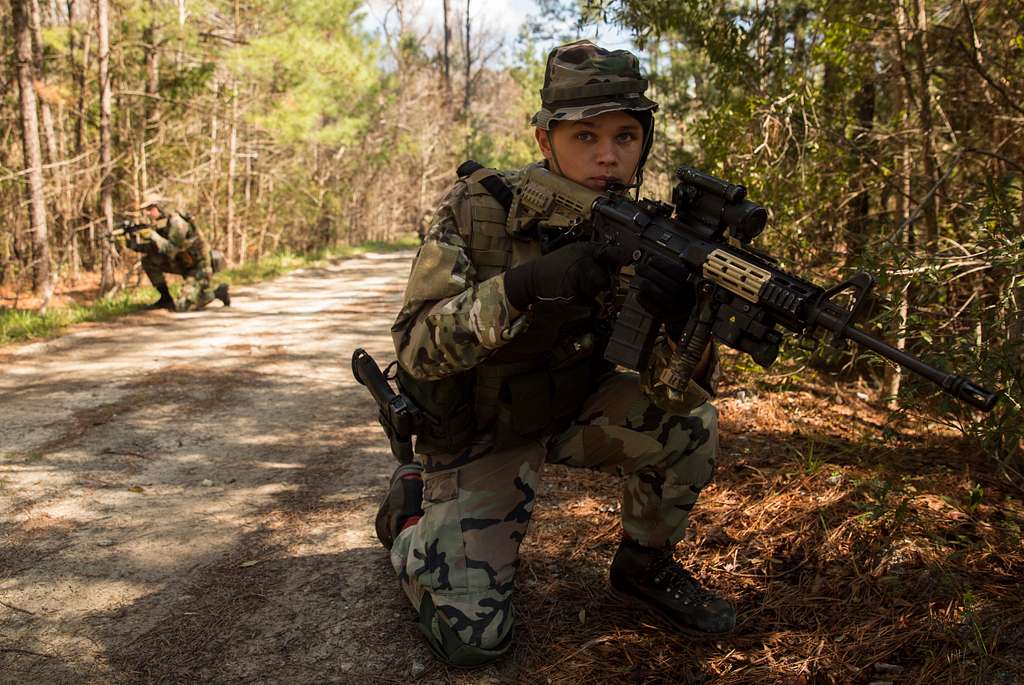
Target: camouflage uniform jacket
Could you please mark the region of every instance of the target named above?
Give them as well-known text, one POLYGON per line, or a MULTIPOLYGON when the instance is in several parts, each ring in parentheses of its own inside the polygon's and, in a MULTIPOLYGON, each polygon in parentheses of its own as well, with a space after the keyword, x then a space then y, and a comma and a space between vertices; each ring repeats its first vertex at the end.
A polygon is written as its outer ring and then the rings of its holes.
POLYGON ((155 252, 165 256, 188 267, 201 261, 208 251, 205 240, 200 231, 184 218, 181 212, 174 207, 162 209, 162 216, 156 221, 156 230, 150 233, 149 238, 155 252))
MULTIPOLYGON (((418 379, 436 380, 478 367, 508 348, 514 348, 530 328, 538 308, 525 312, 516 311, 506 298, 502 273, 511 267, 541 256, 542 252, 537 230, 520 230, 523 222, 508 214, 484 187, 470 178, 459 180, 439 204, 430 228, 412 266, 403 304, 392 330, 398 360, 406 372, 418 379)), ((659 393, 650 393, 651 381, 667 363, 670 342, 660 339, 651 358, 651 367, 643 375, 645 392, 665 410, 685 413, 707 400, 712 393, 692 382, 682 401, 659 400, 659 393)), ((505 183, 514 189, 525 176, 526 168, 502 174, 505 183)), ((713 391, 718 376, 717 356, 704 386, 713 391)), ((596 320, 611 308, 599 305, 592 310, 596 320)), ((620 285, 626 285, 625 275, 620 285)))

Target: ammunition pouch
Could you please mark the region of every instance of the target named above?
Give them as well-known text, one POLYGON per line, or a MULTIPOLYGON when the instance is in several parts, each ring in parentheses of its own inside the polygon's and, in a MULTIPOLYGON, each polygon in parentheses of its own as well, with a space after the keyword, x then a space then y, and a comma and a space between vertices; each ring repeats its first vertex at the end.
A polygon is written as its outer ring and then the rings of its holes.
POLYGON ((574 417, 593 388, 596 377, 605 368, 599 355, 595 355, 594 335, 587 334, 562 341, 545 357, 519 362, 503 363, 488 361, 471 370, 438 380, 415 379, 399 367, 397 381, 401 390, 423 413, 417 432, 416 452, 425 455, 453 454, 467 448, 476 436, 485 432, 493 432, 499 445, 510 446, 528 441, 574 417))
POLYGON ((192 268, 196 262, 196 258, 193 254, 191 245, 188 245, 176 255, 175 260, 184 270, 188 270, 192 268))
POLYGON ((411 400, 422 412, 417 426, 416 451, 426 455, 455 452, 469 445, 476 431, 476 425, 473 407, 473 372, 470 371, 437 380, 424 380, 413 378, 398 364, 396 378, 400 392, 411 400))
POLYGON ((547 428, 558 425, 575 415, 589 393, 591 370, 589 364, 578 364, 573 366, 556 370, 543 369, 508 378, 503 383, 499 394, 498 415, 498 442, 509 444, 536 437, 547 428))

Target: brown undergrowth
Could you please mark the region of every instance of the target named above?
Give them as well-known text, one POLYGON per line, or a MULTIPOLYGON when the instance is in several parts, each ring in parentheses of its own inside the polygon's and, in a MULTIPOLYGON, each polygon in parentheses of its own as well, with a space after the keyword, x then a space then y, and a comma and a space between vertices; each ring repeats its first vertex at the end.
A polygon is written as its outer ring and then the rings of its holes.
MULTIPOLYGON (((1016 683, 1024 681, 1024 590, 1020 588, 1024 515, 1020 487, 957 435, 916 418, 895 426, 860 389, 810 380, 768 393, 751 388, 772 386, 772 378, 739 375, 721 390, 721 457, 715 482, 703 493, 676 557, 703 581, 731 597, 738 606, 739 625, 732 636, 703 642, 675 634, 661 621, 619 604, 606 595, 606 569, 619 540, 619 478, 562 467, 548 467, 519 572, 518 617, 519 643, 513 656, 515 680, 545 683, 802 683, 1016 683)), ((451 672, 449 683, 479 682, 451 672)))

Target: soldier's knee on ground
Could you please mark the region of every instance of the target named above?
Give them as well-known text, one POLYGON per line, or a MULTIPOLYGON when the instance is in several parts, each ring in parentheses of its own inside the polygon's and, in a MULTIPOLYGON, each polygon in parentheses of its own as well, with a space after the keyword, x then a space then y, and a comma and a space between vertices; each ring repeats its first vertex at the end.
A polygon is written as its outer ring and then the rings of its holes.
POLYGON ((461 668, 477 668, 492 663, 508 651, 512 641, 512 629, 510 624, 505 633, 489 639, 484 638, 479 646, 469 645, 462 641, 457 633, 435 607, 430 593, 424 593, 420 605, 417 626, 426 639, 436 657, 447 664, 461 668))

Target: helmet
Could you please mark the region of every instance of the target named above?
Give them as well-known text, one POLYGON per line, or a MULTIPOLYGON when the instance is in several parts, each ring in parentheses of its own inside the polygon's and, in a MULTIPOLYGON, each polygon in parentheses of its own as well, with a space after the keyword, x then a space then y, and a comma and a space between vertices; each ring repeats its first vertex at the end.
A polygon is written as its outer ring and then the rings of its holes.
POLYGON ((543 88, 540 92, 542 107, 533 117, 531 123, 536 127, 549 130, 552 122, 584 119, 612 111, 655 112, 659 106, 643 95, 649 82, 641 76, 638 57, 626 50, 607 51, 588 40, 581 40, 554 48, 548 55, 543 88))

